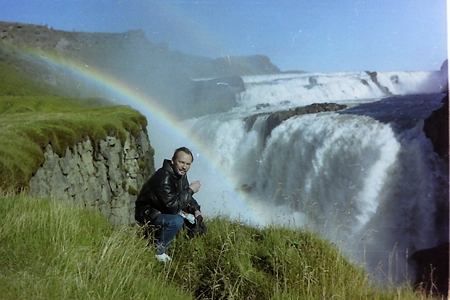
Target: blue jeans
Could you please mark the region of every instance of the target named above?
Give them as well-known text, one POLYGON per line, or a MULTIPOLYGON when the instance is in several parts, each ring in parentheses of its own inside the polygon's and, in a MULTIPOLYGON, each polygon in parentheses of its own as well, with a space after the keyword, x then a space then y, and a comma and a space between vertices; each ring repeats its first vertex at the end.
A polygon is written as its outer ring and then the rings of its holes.
POLYGON ((174 214, 159 214, 156 219, 154 223, 158 228, 154 236, 155 240, 156 252, 159 255, 165 253, 168 248, 170 244, 182 227, 184 223, 184 218, 178 214, 172 215, 174 214))

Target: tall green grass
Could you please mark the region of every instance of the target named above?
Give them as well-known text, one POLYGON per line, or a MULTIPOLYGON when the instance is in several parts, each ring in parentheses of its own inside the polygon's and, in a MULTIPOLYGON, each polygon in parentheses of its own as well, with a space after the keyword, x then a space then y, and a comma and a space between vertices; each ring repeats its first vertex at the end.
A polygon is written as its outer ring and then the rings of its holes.
POLYGON ((19 69, 22 67, 17 62, 17 52, 10 49, 5 49, 4 47, 0 47, 0 96, 7 95, 37 95, 52 94, 53 92, 51 86, 37 82, 34 77, 19 69))
POLYGON ((2 246, 0 252, 0 299, 7 299, 191 299, 189 293, 175 287, 172 280, 168 279, 161 266, 154 259, 153 254, 146 245, 146 241, 139 239, 131 229, 113 230, 106 220, 93 212, 72 207, 49 201, 39 201, 32 198, 20 196, 13 196, 0 198, 0 242, 2 246))
POLYGON ((77 143, 89 138, 95 143, 109 135, 116 136, 125 142, 127 131, 137 137, 141 129, 147 127, 147 119, 137 111, 127 106, 106 106, 104 101, 100 99, 76 99, 44 95, 42 96, 0 96, 0 141, 0 190, 20 190, 27 187, 32 175, 44 161, 44 151, 47 145, 51 145, 54 152, 63 157, 66 150, 74 147, 77 143))
POLYGON ((76 143, 90 138, 94 144, 100 139, 104 139, 108 135, 114 135, 124 141, 128 130, 136 137, 141 128, 146 128, 147 120, 141 113, 127 106, 112 106, 107 100, 95 98, 73 98, 63 97, 66 93, 63 86, 55 86, 39 79, 43 74, 35 74, 39 68, 30 67, 22 51, 14 47, 4 45, 0 47, 0 129, 0 190, 15 191, 26 189, 32 175, 44 161, 44 151, 46 146, 51 144, 53 151, 62 156, 66 150, 72 148, 76 143))
POLYGON ((379 290, 371 286, 364 271, 351 265, 333 246, 311 233, 273 227, 258 229, 222 218, 207 220, 208 234, 189 241, 185 236, 185 231, 179 234, 168 251, 174 260, 167 264, 158 263, 154 257, 154 252, 136 228, 113 229, 104 218, 94 212, 48 200, 40 200, 23 195, 0 196, 0 294, 2 299, 225 299, 427 299, 423 295, 415 293, 406 287, 379 290))

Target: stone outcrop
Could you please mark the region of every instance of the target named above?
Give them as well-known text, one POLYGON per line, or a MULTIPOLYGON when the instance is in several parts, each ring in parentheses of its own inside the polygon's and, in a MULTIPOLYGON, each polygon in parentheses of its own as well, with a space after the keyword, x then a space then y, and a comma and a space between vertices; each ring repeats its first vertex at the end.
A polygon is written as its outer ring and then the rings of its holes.
MULTIPOLYGON (((377 72, 374 72, 366 71, 366 75, 367 73, 370 77, 372 81, 386 96, 391 96, 393 95, 389 90, 387 87, 381 85, 378 80, 377 77, 377 72)), ((398 76, 393 76, 392 75, 391 80, 393 83, 398 83, 398 76)), ((364 80, 363 84, 364 84, 368 85, 367 81, 364 80)))
POLYGON ((284 121, 294 116, 306 114, 318 113, 325 112, 330 112, 342 110, 347 108, 348 106, 334 103, 315 103, 303 107, 299 107, 292 109, 274 112, 269 114, 266 113, 253 115, 243 120, 246 122, 247 131, 250 131, 254 124, 257 118, 261 116, 267 115, 265 126, 264 136, 267 138, 271 133, 273 129, 279 125, 284 121))
POLYGON ((193 81, 193 103, 192 110, 189 110, 190 107, 186 107, 184 114, 185 118, 194 117, 197 115, 207 115, 227 111, 236 106, 240 95, 245 89, 244 82, 241 76, 227 76, 229 77, 224 77, 209 79, 197 80, 193 81))
POLYGON ((449 287, 449 243, 444 243, 436 247, 419 250, 412 254, 408 260, 408 262, 411 266, 413 270, 412 274, 414 275, 413 287, 419 291, 424 290, 429 294, 436 296, 444 297, 447 299, 449 287))
POLYGON ((441 88, 441 92, 447 92, 447 94, 449 90, 448 79, 448 59, 446 59, 441 66, 440 70, 439 71, 441 79, 442 77, 441 88))
POLYGON ((154 171, 153 151, 146 132, 142 130, 137 138, 129 134, 124 144, 116 137, 110 136, 96 143, 88 138, 84 141, 65 151, 65 155, 61 157, 54 152, 51 145, 47 146, 45 153, 45 161, 30 181, 30 194, 41 197, 64 201, 85 207, 99 212, 114 226, 134 224, 134 213, 135 201, 140 188, 154 171))
POLYGON ((442 100, 442 106, 438 109, 433 112, 424 122, 424 131, 426 135, 431 141, 433 145, 435 151, 440 157, 444 159, 448 166, 449 160, 449 101, 448 78, 448 60, 445 60, 441 67, 439 72, 442 79, 443 77, 443 81, 441 85, 441 91, 446 93, 445 97, 442 100))
POLYGON ((431 141, 433 145, 435 151, 448 165, 449 161, 449 104, 448 93, 442 100, 443 106, 436 110, 424 121, 424 125, 423 129, 426 135, 431 141))

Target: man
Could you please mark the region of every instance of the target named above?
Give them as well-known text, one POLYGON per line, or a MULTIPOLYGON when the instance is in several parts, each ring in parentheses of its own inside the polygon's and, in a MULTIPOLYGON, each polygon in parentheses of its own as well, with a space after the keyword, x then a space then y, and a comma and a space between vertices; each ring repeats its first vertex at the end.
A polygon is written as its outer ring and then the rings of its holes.
POLYGON ((157 170, 153 176, 145 183, 140 192, 136 202, 135 213, 135 217, 136 221, 142 224, 148 224, 153 225, 157 228, 154 234, 157 260, 161 262, 167 262, 172 259, 165 253, 170 244, 182 227, 184 223, 184 219, 179 212, 185 212, 194 215, 196 219, 201 215, 200 206, 193 197, 193 194, 198 192, 201 186, 200 181, 189 183, 186 175, 190 168, 194 158, 190 150, 185 147, 176 149, 171 160, 165 159, 161 168, 157 170))

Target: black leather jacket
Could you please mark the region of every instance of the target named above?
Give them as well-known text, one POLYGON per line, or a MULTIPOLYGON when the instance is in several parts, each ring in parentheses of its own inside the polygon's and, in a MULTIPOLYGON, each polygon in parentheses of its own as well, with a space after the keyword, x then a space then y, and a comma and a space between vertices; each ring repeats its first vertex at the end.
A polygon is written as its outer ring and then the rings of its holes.
POLYGON ((182 210, 194 214, 195 210, 200 210, 200 207, 196 200, 192 197, 194 193, 189 184, 186 175, 182 176, 176 174, 172 168, 170 160, 164 160, 161 168, 157 170, 151 178, 145 183, 140 192, 136 201, 135 212, 135 218, 139 223, 153 222, 160 213, 167 214, 177 214, 182 210))

